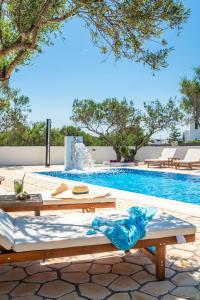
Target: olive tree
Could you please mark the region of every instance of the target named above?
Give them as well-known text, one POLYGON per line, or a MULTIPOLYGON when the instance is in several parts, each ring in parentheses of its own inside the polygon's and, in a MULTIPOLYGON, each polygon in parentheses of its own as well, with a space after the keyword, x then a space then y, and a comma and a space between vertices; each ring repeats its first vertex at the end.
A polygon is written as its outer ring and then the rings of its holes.
POLYGON ((21 94, 19 90, 1 86, 0 89, 0 145, 8 145, 12 139, 12 145, 17 143, 25 138, 27 130, 28 123, 27 119, 30 112, 31 112, 29 104, 29 98, 21 94))
POLYGON ((147 144, 152 136, 157 132, 169 129, 180 121, 182 117, 179 107, 176 106, 175 102, 171 99, 164 105, 157 100, 150 103, 144 103, 144 108, 142 112, 136 109, 133 102, 129 102, 124 98, 121 102, 115 98, 109 98, 98 103, 90 99, 80 100, 76 99, 73 104, 72 120, 79 126, 88 130, 99 137, 104 140, 106 144, 112 146, 116 153, 117 160, 121 160, 124 152, 127 159, 133 161, 138 150, 147 144), (127 149, 128 146, 134 146, 133 150, 127 149))
POLYGON ((102 53, 113 53, 117 59, 125 57, 149 65, 152 69, 156 70, 167 65, 166 58, 172 47, 167 45, 167 41, 162 38, 166 30, 170 29, 179 31, 189 15, 189 10, 184 7, 182 0, 161 0, 157 1, 153 0, 146 1, 142 0, 99 0, 95 1, 91 0, 0 0, 0 81, 8 81, 13 71, 26 64, 31 60, 34 55, 40 53, 45 45, 53 45, 55 35, 59 35, 62 31, 63 24, 73 18, 80 18, 84 23, 90 32, 92 40, 97 47, 99 47, 102 53), (156 47, 151 44, 155 42, 156 47))
POLYGON ((24 127, 27 123, 27 119, 28 115, 31 111, 29 104, 29 99, 27 96, 21 95, 20 90, 11 88, 6 86, 1 86, 0 89, 0 132, 13 131, 15 131, 20 128, 24 127))
POLYGON ((92 99, 88 100, 80 100, 76 99, 73 104, 73 114, 71 119, 79 126, 86 129, 98 136, 108 145, 112 146, 116 153, 118 161, 121 159, 121 152, 120 150, 122 145, 126 145, 128 133, 130 127, 136 127, 139 122, 138 115, 132 101, 129 104, 126 99, 119 101, 115 98, 108 98, 98 103, 93 101, 92 99))

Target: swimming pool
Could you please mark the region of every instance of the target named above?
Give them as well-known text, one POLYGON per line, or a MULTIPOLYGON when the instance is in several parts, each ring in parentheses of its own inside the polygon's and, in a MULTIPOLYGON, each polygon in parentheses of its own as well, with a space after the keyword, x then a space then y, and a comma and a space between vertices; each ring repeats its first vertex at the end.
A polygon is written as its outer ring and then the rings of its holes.
POLYGON ((131 169, 122 168, 120 169, 112 169, 99 171, 89 172, 68 172, 64 171, 40 172, 38 173, 41 174, 65 179, 82 182, 90 184, 113 188, 148 195, 174 200, 178 200, 187 203, 191 203, 200 205, 200 176, 195 176, 182 174, 168 173, 164 172, 150 171, 131 169))

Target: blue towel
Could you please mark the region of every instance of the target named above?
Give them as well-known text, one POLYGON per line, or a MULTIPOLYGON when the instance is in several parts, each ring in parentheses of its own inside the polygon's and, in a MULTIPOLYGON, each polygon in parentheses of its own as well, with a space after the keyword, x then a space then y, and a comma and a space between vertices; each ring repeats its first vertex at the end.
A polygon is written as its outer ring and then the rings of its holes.
POLYGON ((95 217, 92 223, 93 228, 86 233, 89 235, 96 234, 97 232, 101 232, 106 235, 111 242, 119 249, 124 251, 131 249, 135 245, 138 240, 142 239, 145 235, 145 230, 146 226, 156 213, 156 209, 149 207, 131 207, 128 211, 129 215, 125 218, 116 220, 112 220, 105 218, 99 217, 95 217))

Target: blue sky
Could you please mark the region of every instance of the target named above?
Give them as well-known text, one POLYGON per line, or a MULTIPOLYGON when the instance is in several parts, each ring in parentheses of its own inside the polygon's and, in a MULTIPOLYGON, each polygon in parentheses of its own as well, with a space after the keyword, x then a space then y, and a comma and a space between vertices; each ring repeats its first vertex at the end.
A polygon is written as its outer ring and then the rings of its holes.
POLYGON ((46 48, 43 54, 34 59, 29 67, 24 67, 18 72, 14 74, 11 80, 11 85, 21 89, 23 94, 29 96, 32 110, 30 121, 37 121, 52 118, 52 126, 60 127, 71 123, 69 119, 71 114, 72 104, 74 99, 94 98, 97 102, 107 97, 116 97, 120 98, 125 97, 129 100, 133 100, 138 108, 142 107, 142 102, 158 99, 164 103, 171 97, 177 97, 177 102, 180 98, 179 87, 180 78, 186 74, 189 78, 193 73, 192 68, 196 66, 200 65, 200 20, 199 16, 200 10, 200 0, 184 0, 186 6, 192 10, 191 14, 179 37, 174 31, 169 34, 169 46, 175 46, 175 50, 171 53, 168 59, 169 67, 160 71, 153 76, 152 72, 149 68, 137 63, 124 60, 116 63, 111 57, 104 63, 104 56, 100 54, 98 49, 92 43, 89 35, 87 31, 79 20, 72 20, 65 25, 64 30, 65 42, 60 38, 56 40, 55 45, 49 48, 46 48))

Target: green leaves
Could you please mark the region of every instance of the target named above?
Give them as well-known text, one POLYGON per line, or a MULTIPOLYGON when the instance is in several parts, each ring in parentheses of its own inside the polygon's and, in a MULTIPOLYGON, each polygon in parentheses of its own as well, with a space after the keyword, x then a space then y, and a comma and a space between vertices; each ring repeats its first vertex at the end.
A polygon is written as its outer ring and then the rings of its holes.
POLYGON ((131 126, 137 122, 137 118, 136 111, 134 107, 132 102, 128 103, 126 99, 119 101, 115 98, 107 98, 101 102, 97 103, 90 99, 80 100, 76 99, 73 104, 73 113, 72 120, 78 124, 97 134, 103 134, 105 135, 117 130, 118 131, 124 128, 124 127, 131 126))
POLYGON ((191 121, 190 120, 194 121, 196 125, 200 126, 200 67, 196 68, 193 69, 195 73, 194 78, 190 80, 185 77, 180 81, 181 90, 180 90, 183 96, 182 98, 181 105, 186 115, 185 116, 187 121, 191 121))
POLYGON ((182 117, 179 107, 176 106, 175 102, 171 99, 164 105, 159 101, 157 100, 150 103, 144 103, 144 110, 141 112, 136 109, 133 102, 129 102, 125 99, 121 100, 121 101, 116 98, 108 98, 99 103, 95 102, 90 99, 81 100, 75 99, 73 106, 73 111, 72 120, 81 127, 86 129, 102 138, 108 145, 111 145, 116 152, 119 160, 123 152, 127 159, 129 153, 133 158, 138 149, 147 144, 153 134, 159 131, 166 130, 171 128, 181 121, 182 117), (134 146, 135 148, 130 154, 126 146, 134 146))
POLYGON ((99 1, 85 0, 72 0, 71 2, 64 0, 0 0, 0 81, 8 80, 15 69, 30 61, 35 54, 40 53, 44 45, 50 46, 53 45, 54 37, 61 33, 61 27, 64 22, 75 16, 81 18, 90 32, 93 43, 98 47, 103 54, 113 53, 116 59, 124 58, 141 62, 150 66, 154 71, 167 66, 167 57, 169 53, 173 48, 167 45, 167 41, 163 39, 162 35, 168 28, 180 30, 182 25, 188 19, 189 11, 184 6, 181 0, 150 0, 146 1, 142 0, 103 0, 99 1))
POLYGON ((179 141, 181 138, 181 133, 179 129, 178 129, 175 125, 171 127, 169 138, 169 142, 173 142, 174 141, 179 142, 179 141))
POLYGON ((150 103, 144 103, 145 112, 143 113, 142 118, 142 122, 146 132, 149 134, 164 130, 172 127, 176 124, 181 121, 183 116, 179 108, 171 98, 165 105, 161 104, 161 102, 157 100, 150 103))

